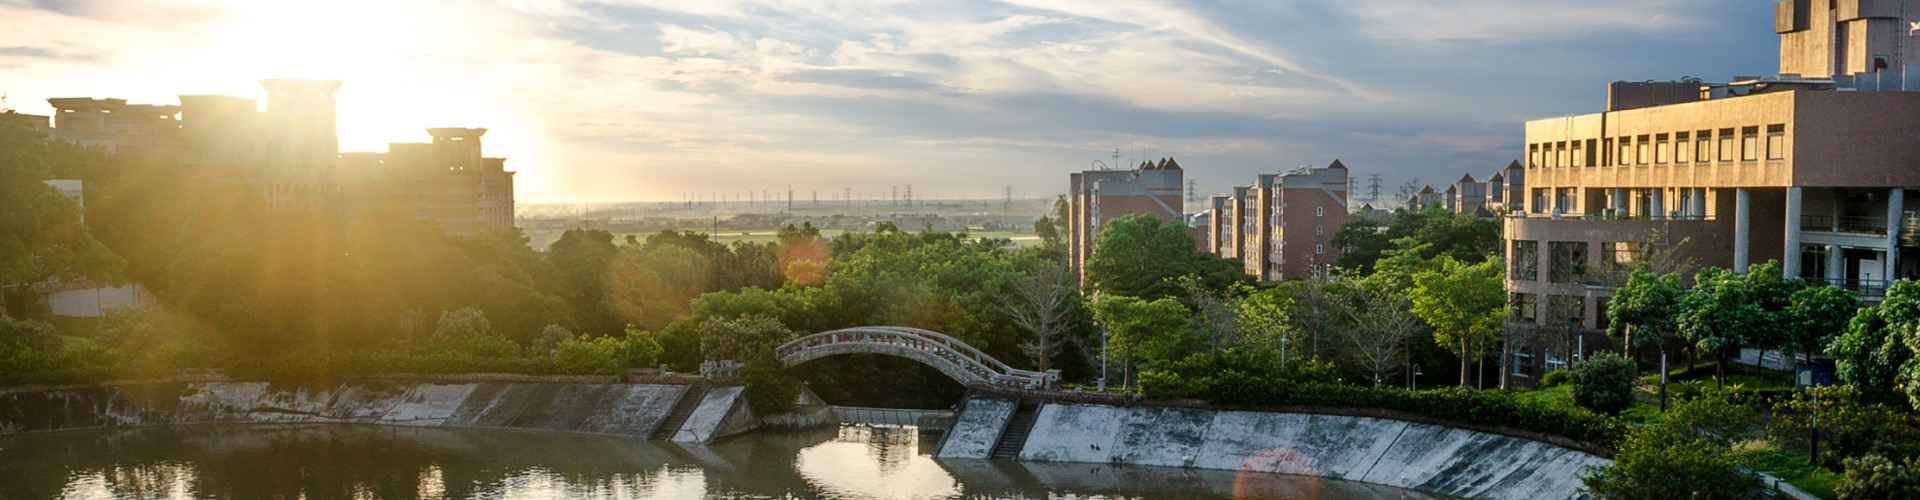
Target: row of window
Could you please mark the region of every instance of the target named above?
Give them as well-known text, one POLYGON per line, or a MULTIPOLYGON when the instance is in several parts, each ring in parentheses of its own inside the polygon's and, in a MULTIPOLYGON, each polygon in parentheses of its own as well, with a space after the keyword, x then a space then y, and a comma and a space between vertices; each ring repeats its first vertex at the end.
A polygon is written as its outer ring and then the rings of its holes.
MULTIPOLYGON (((1587 318, 1584 297, 1576 295, 1548 295, 1547 300, 1546 317, 1542 319, 1537 295, 1528 293, 1510 293, 1511 320, 1519 323, 1579 327, 1585 326, 1587 318)), ((1596 328, 1603 329, 1608 328, 1607 314, 1611 297, 1596 297, 1596 328)))
MULTIPOLYGON (((1548 274, 1550 283, 1582 283, 1586 281, 1589 269, 1588 258, 1589 244, 1585 242, 1568 242, 1554 241, 1548 243, 1548 274)), ((1517 281, 1537 281, 1539 277, 1539 241, 1516 240, 1511 242, 1508 274, 1511 279, 1517 281)), ((1628 267, 1640 260, 1643 250, 1640 244, 1628 242, 1604 242, 1600 244, 1602 255, 1601 263, 1610 270, 1628 267)))
POLYGON ((1765 126, 1764 143, 1760 126, 1688 132, 1649 134, 1611 138, 1535 143, 1528 146, 1529 168, 1561 168, 1607 166, 1629 166, 1744 161, 1783 160, 1785 152, 1785 124, 1774 124, 1765 126))

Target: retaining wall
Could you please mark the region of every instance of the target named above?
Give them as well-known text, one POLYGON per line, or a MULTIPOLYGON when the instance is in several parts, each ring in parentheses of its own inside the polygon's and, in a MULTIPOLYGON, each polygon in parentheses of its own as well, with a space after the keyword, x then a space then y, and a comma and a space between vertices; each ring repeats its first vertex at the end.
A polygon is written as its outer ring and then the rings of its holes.
MULTIPOLYGON (((410 426, 517 429, 649 437, 687 388, 679 385, 555 382, 381 380, 306 385, 224 381, 140 383, 0 393, 0 434, 129 426, 210 423, 341 423, 410 426)), ((750 430, 753 423, 738 416, 746 413, 737 387, 720 387, 709 392, 700 409, 718 412, 717 418, 689 418, 674 440, 702 442, 750 430)))
MULTIPOLYGON (((1019 456, 1025 461, 1103 463, 1252 471, 1317 476, 1384 485, 1463 498, 1538 500, 1577 498, 1580 474, 1586 467, 1611 463, 1598 456, 1537 441, 1434 425, 1364 417, 1153 407, 1126 407, 1073 403, 1044 404, 1019 456)), ((941 458, 986 458, 1012 414, 1010 400, 976 397, 970 399, 938 453, 941 458)))

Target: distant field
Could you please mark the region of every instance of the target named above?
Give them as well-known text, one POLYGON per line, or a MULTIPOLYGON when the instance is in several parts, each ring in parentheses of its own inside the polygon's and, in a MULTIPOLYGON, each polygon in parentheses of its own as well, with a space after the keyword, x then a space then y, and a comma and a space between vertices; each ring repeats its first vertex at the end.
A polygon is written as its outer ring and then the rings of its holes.
MULTIPOLYGON (((712 237, 714 241, 726 244, 741 241, 756 243, 772 243, 777 241, 777 230, 722 230, 712 237)), ((987 231, 975 228, 968 231, 968 235, 973 238, 1005 238, 1013 241, 1017 244, 1024 245, 1039 239, 1031 233, 1000 231, 987 231)), ((643 242, 647 236, 656 233, 614 233, 616 243, 623 243, 630 234, 643 242)), ((840 229, 824 229, 819 232, 823 238, 832 238, 848 232, 840 229)), ((530 233, 530 236, 543 237, 549 243, 558 239, 561 234, 557 232, 549 233, 542 232, 538 234, 530 233)), ((679 231, 691 231, 697 233, 709 233, 712 229, 705 227, 696 228, 680 228, 679 231)))

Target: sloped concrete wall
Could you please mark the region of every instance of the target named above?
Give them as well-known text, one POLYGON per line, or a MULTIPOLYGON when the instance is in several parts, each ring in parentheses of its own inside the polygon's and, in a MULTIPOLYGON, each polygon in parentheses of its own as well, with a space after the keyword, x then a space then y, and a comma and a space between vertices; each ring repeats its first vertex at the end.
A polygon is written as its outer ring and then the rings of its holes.
POLYGON ((975 396, 966 399, 963 410, 957 415, 950 430, 943 438, 935 457, 944 458, 984 459, 989 457, 1002 432, 1006 427, 1016 408, 1016 402, 1008 399, 975 396))
MULTIPOLYGON (((1019 458, 1027 461, 1105 463, 1252 471, 1317 476, 1378 484, 1462 498, 1533 500, 1577 498, 1578 476, 1588 466, 1610 463, 1601 457, 1536 441, 1425 424, 1363 417, 1149 407, 1122 407, 1051 402, 1043 407, 1019 458)), ((941 457, 978 458, 986 455, 946 453, 956 447, 950 440, 941 457)), ((960 421, 992 419, 994 412, 986 416, 961 415, 960 421)), ((966 413, 976 410, 971 400, 966 413)))
POLYGON ((717 387, 709 391, 671 440, 677 442, 705 443, 750 431, 757 427, 759 422, 754 417, 743 396, 743 386, 717 387))
MULTIPOLYGON (((327 385, 289 385, 260 382, 186 382, 116 385, 0 394, 0 434, 107 427, 199 423, 344 423, 434 427, 494 428, 647 436, 658 426, 687 388, 677 385, 550 382, 485 382, 461 383, 393 380, 366 380, 327 385)), ((715 429, 705 429, 703 436, 715 435, 715 429)), ((727 387, 712 392, 726 393, 727 387)))

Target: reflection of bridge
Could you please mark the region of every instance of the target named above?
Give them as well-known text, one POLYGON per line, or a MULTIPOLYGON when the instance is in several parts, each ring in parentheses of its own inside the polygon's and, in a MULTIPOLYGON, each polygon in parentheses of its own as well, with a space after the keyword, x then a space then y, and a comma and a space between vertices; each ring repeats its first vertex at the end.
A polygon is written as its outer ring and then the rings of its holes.
POLYGON ((930 366, 964 385, 972 386, 978 384, 1010 388, 1035 389, 1052 388, 1058 381, 1058 371, 1040 372, 1015 369, 950 336, 927 330, 903 327, 860 327, 818 333, 799 338, 779 346, 775 354, 789 366, 796 365, 824 357, 843 354, 883 354, 910 359, 930 366))

